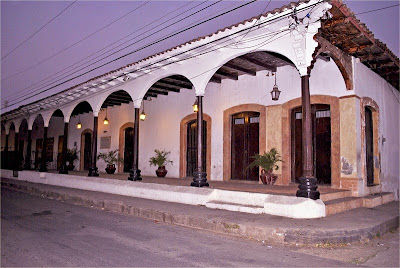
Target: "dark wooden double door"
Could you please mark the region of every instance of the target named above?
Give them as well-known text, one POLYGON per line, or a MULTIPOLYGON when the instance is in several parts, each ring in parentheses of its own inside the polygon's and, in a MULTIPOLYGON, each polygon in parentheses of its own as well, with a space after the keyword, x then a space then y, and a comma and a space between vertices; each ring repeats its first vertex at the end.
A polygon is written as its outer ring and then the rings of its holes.
MULTIPOLYGON (((314 153, 313 159, 314 163, 314 174, 318 181, 318 184, 331 184, 331 119, 330 106, 323 104, 314 104, 312 108, 313 145, 314 153)), ((302 108, 299 107, 292 110, 292 125, 291 129, 292 145, 292 182, 298 182, 298 178, 302 176, 302 138, 302 108)))
POLYGON ((236 114, 232 116, 231 128, 231 180, 239 180, 258 181, 259 172, 259 168, 255 167, 250 169, 248 167, 250 163, 254 160, 252 157, 259 152, 259 118, 260 114, 256 112, 251 112, 250 111, 236 114))

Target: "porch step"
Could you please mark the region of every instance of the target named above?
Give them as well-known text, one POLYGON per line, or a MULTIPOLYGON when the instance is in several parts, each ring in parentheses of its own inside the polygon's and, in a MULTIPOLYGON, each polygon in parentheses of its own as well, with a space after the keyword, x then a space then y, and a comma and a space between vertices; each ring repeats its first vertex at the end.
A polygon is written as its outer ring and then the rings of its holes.
POLYGON ((325 206, 326 216, 346 211, 357 208, 362 207, 372 208, 378 206, 394 201, 395 199, 394 193, 386 192, 382 192, 384 193, 379 193, 373 194, 363 197, 346 197, 337 199, 333 199, 325 202, 325 206))
POLYGON ((388 203, 394 201, 395 199, 394 193, 390 192, 381 192, 383 193, 378 193, 369 195, 365 197, 363 197, 363 206, 369 208, 371 208, 388 203))
POLYGON ((242 212, 256 214, 262 214, 264 211, 264 207, 262 206, 238 204, 236 203, 231 203, 220 201, 210 201, 205 204, 206 207, 209 208, 225 210, 238 212, 242 212))
POLYGON ((352 194, 351 190, 338 190, 338 191, 327 193, 321 194, 321 195, 320 199, 324 202, 330 201, 331 200, 343 198, 350 197, 352 196, 352 194))
POLYGON ((363 199, 358 197, 344 197, 346 198, 342 198, 326 201, 328 202, 324 202, 325 204, 325 208, 326 216, 346 211, 357 208, 362 207, 363 203, 363 199))

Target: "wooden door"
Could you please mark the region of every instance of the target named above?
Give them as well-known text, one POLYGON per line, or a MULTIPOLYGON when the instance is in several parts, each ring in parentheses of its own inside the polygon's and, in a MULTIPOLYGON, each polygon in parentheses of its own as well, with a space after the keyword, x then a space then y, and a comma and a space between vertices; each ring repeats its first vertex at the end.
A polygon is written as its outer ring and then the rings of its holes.
MULTIPOLYGON (((313 142, 314 154, 313 158, 314 164, 314 174, 318 181, 318 184, 331 184, 331 128, 330 105, 317 104, 312 106, 312 114, 313 142)), ((291 144, 292 143, 291 149, 292 161, 291 165, 292 169, 292 181, 298 183, 298 178, 302 176, 302 108, 299 107, 292 110, 291 144)))
POLYGON ((58 143, 57 160, 57 169, 58 171, 61 167, 62 163, 62 152, 63 148, 64 136, 59 136, 58 143))
POLYGON ((84 136, 84 170, 89 170, 91 163, 91 151, 92 137, 91 133, 85 133, 84 136))
POLYGON ((367 186, 372 186, 374 183, 374 169, 373 142, 373 118, 371 108, 370 110, 367 106, 365 109, 365 131, 366 153, 366 159, 367 181, 367 186))
POLYGON ((131 168, 132 170, 133 155, 134 147, 133 140, 134 132, 134 128, 130 127, 129 127, 125 129, 125 138, 124 157, 124 172, 130 172, 131 168))
POLYGON ((259 168, 255 167, 251 169, 247 168, 253 160, 251 157, 259 153, 259 113, 255 112, 243 112, 232 116, 231 145, 231 180, 243 180, 258 181, 259 172, 259 168))
MULTIPOLYGON (((188 122, 187 127, 187 133, 186 164, 186 177, 192 177, 193 173, 197 171, 197 138, 196 140, 197 134, 197 119, 188 122)), ((202 171, 206 173, 206 161, 207 151, 206 147, 207 143, 207 122, 203 119, 202 142, 202 150, 203 156, 202 167, 202 171)))
POLYGON ((36 142, 35 158, 34 167, 36 169, 40 166, 42 155, 43 143, 43 139, 37 139, 36 142))

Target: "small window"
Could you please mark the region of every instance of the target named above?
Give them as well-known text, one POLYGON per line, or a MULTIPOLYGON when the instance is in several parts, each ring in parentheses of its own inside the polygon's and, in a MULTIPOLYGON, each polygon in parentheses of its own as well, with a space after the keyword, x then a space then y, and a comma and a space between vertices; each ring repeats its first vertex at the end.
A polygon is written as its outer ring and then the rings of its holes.
POLYGON ((235 117, 234 122, 235 125, 244 124, 245 122, 245 118, 236 118, 235 117))
POLYGON ((259 117, 250 117, 250 123, 259 123, 259 117))
POLYGON ((295 115, 295 119, 302 119, 302 112, 296 112, 295 115))
POLYGON ((325 110, 323 111, 317 111, 316 114, 316 118, 324 118, 331 117, 330 110, 325 110))

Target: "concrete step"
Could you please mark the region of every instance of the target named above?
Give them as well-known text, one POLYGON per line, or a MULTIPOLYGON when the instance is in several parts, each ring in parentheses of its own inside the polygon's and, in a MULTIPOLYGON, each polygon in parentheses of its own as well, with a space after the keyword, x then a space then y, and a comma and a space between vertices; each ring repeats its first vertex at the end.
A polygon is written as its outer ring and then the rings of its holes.
POLYGON ((321 195, 320 199, 324 202, 330 201, 331 200, 343 198, 350 197, 352 196, 352 194, 351 190, 336 190, 338 191, 327 193, 321 194, 321 195))
POLYGON ((363 206, 368 208, 372 208, 378 206, 394 201, 395 199, 394 193, 388 192, 381 192, 383 193, 378 193, 369 195, 365 197, 363 197, 363 206))
POLYGON ((243 205, 235 203, 229 203, 221 201, 210 201, 205 204, 206 207, 209 208, 225 210, 232 211, 249 213, 256 214, 261 214, 265 211, 263 206, 249 205, 243 205))
POLYGON ((384 193, 379 193, 373 194, 363 197, 347 197, 329 200, 325 202, 326 216, 342 212, 361 207, 373 208, 390 202, 394 201, 395 199, 394 193, 386 192, 382 192, 384 193))
POLYGON ((326 216, 342 212, 361 207, 363 206, 363 198, 355 197, 344 197, 346 198, 341 198, 332 200, 325 202, 325 208, 326 216))

